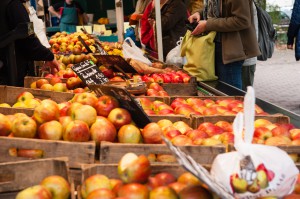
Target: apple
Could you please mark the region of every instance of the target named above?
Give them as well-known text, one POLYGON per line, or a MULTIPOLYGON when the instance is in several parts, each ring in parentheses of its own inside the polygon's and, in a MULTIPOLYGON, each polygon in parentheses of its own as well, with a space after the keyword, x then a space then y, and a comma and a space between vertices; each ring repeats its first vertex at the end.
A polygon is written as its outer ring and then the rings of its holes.
POLYGON ((61 116, 60 118, 59 116, 59 121, 62 127, 63 131, 64 131, 66 126, 72 121, 73 121, 72 117, 70 116, 61 116))
POLYGON ((85 199, 114 199, 116 198, 116 194, 111 190, 106 188, 100 188, 102 189, 97 189, 88 194, 87 198, 85 199))
POLYGON ((118 141, 121 143, 140 143, 142 140, 142 136, 140 130, 135 125, 131 124, 126 124, 121 127, 118 132, 118 141))
POLYGON ((44 84, 39 88, 43 90, 53 91, 53 86, 51 84, 45 83, 47 84, 44 84))
POLYGON ((176 192, 171 187, 165 186, 161 186, 159 187, 158 187, 150 191, 150 194, 149 199, 178 199, 176 192))
POLYGON ((255 127, 254 133, 254 137, 264 140, 266 140, 271 137, 272 137, 272 133, 268 128, 264 127, 257 127, 256 129, 255 127))
POLYGON ((121 128, 121 126, 128 124, 130 124, 132 120, 130 113, 125 109, 121 108, 115 108, 113 109, 112 109, 107 117, 114 125, 117 129, 121 128))
POLYGON ((150 177, 151 171, 150 162, 147 157, 143 155, 137 156, 136 154, 132 153, 126 153, 121 159, 118 164, 118 173, 121 180, 125 183, 145 183, 148 179, 149 175, 150 177))
POLYGON ((63 133, 63 138, 66 142, 67 141, 84 142, 89 141, 90 137, 89 127, 88 127, 87 123, 79 120, 74 120, 76 121, 72 121, 65 127, 65 131, 63 133))
POLYGON ((37 125, 35 121, 31 118, 27 116, 25 118, 25 116, 23 117, 19 117, 15 118, 12 124, 12 128, 13 136, 16 137, 30 138, 34 138, 36 135, 37 125))
POLYGON ((33 99, 34 98, 33 94, 27 91, 26 91, 22 92, 22 93, 18 95, 17 100, 17 102, 25 102, 26 100, 33 99))
POLYGON ((110 111, 114 109, 119 107, 119 103, 117 99, 112 96, 104 95, 100 97, 99 97, 97 101, 94 106, 97 112, 97 115, 107 117, 109 115, 110 111))
POLYGON ((157 162, 170 163, 176 163, 177 161, 177 160, 173 155, 169 154, 157 154, 156 162, 157 160, 157 162))
POLYGON ((16 154, 17 152, 16 156, 19 157, 23 157, 32 159, 41 158, 42 158, 44 154, 43 150, 37 149, 16 149, 16 154))
POLYGON ((30 199, 52 199, 52 195, 50 191, 45 187, 41 185, 34 185, 36 186, 29 187, 23 190, 17 194, 16 199, 30 199))
POLYGON ((170 140, 171 140, 175 137, 181 135, 182 135, 180 131, 173 126, 168 126, 166 127, 165 127, 163 131, 163 135, 170 140))
POLYGON ((166 127, 174 125, 173 124, 173 122, 171 120, 167 119, 161 119, 163 120, 159 120, 157 123, 160 127, 163 131, 166 127))
POLYGON ((36 108, 39 104, 40 106, 41 101, 38 99, 36 98, 32 98, 34 99, 29 99, 24 102, 25 106, 29 108, 36 108))
POLYGON ((213 125, 214 126, 207 126, 203 131, 205 132, 211 137, 215 135, 218 135, 223 133, 224 131, 221 127, 213 125))
POLYGON ((1 102, 0 107, 5 107, 10 108, 12 106, 7 103, 2 103, 1 102))
POLYGON ((188 117, 194 112, 194 109, 191 107, 187 105, 183 105, 176 107, 174 111, 175 111, 176 114, 180 114, 185 116, 188 117))
POLYGON ((168 172, 161 172, 157 174, 153 177, 159 182, 159 186, 167 186, 172 183, 176 182, 176 179, 174 175, 168 172))
POLYGON ((78 93, 80 94, 75 94, 75 95, 72 100, 73 102, 77 102, 82 104, 85 105, 89 105, 93 107, 95 107, 96 103, 97 103, 98 99, 95 95, 96 94, 90 93, 78 93))
POLYGON ((289 131, 291 135, 292 140, 300 139, 300 129, 295 129, 297 128, 293 129, 292 129, 289 131))
POLYGON ((234 134, 231 132, 225 132, 221 134, 219 139, 221 140, 223 144, 227 145, 228 144, 234 144, 234 134))
POLYGON ((215 104, 216 104, 214 100, 210 99, 204 99, 203 101, 206 107, 209 107, 215 104))
POLYGON ((185 184, 186 186, 195 185, 201 185, 201 183, 199 179, 189 172, 185 172, 183 173, 177 178, 177 182, 185 184))
POLYGON ((181 132, 181 134, 184 134, 185 135, 188 131, 193 130, 188 124, 182 121, 177 121, 173 123, 173 126, 181 132))
POLYGON ((164 90, 157 82, 153 82, 151 83, 150 83, 148 87, 149 89, 153 89, 157 91, 163 91, 164 90))
POLYGON ((74 103, 66 104, 67 108, 66 113, 66 115, 71 116, 73 116, 75 111, 76 110, 80 107, 83 106, 81 103, 75 102, 74 103))
POLYGON ((282 145, 291 145, 292 142, 288 137, 284 136, 272 136, 274 137, 269 137, 267 140, 266 138, 265 145, 271 145, 275 146, 282 145))
POLYGON ((116 194, 118 193, 118 190, 121 189, 119 188, 123 186, 123 182, 119 179, 112 178, 108 179, 110 180, 111 187, 113 192, 116 194))
POLYGON ((197 106, 201 106, 205 105, 202 99, 201 99, 194 97, 189 97, 191 98, 187 98, 186 101, 188 105, 192 106, 196 105, 197 106))
POLYGON ((182 98, 177 98, 171 102, 170 106, 174 109, 177 107, 184 105, 182 104, 187 104, 188 105, 186 101, 182 98))
POLYGON ((41 78, 43 79, 38 79, 36 82, 36 88, 41 88, 43 84, 49 84, 49 81, 47 79, 41 78))
POLYGON ((197 129, 194 130, 188 131, 186 135, 194 141, 196 138, 203 138, 201 139, 207 138, 210 136, 205 132, 201 130, 197 129))
POLYGON ((156 115, 156 112, 152 110, 144 110, 144 111, 146 114, 151 116, 152 115, 156 115))
POLYGON ((149 144, 161 144, 162 142, 162 138, 163 132, 159 125, 157 123, 153 122, 150 122, 152 123, 147 124, 142 131, 142 134, 144 143, 149 144))
POLYGON ((167 74, 161 74, 162 78, 163 78, 163 82, 166 83, 171 83, 171 77, 167 74))
POLYGON ((97 114, 96 109, 89 105, 83 105, 81 106, 80 106, 75 110, 71 116, 73 120, 79 120, 84 122, 89 126, 90 126, 95 122, 97 117, 97 114))
POLYGON ((57 77, 54 77, 50 79, 49 83, 54 86, 56 83, 62 83, 62 82, 61 78, 57 77))
POLYGON ((176 181, 177 182, 170 183, 168 186, 172 188, 178 195, 182 189, 183 190, 187 185, 184 184, 176 181))
POLYGON ((97 145, 98 144, 102 141, 107 141, 111 142, 115 141, 115 140, 117 136, 117 132, 115 126, 106 118, 102 116, 97 116, 96 122, 93 123, 90 129, 91 137, 92 140, 96 141, 97 145))
POLYGON ((34 112, 33 116, 36 121, 40 124, 44 123, 48 121, 54 120, 58 120, 60 112, 59 113, 59 108, 57 104, 57 103, 52 100, 48 99, 44 99, 34 110, 34 112))
POLYGON ((213 198, 213 195, 206 189, 200 185, 194 185, 192 186, 188 186, 184 188, 184 189, 179 192, 179 195, 180 199, 199 199, 197 198, 205 199, 209 199, 213 198))
POLYGON ((104 66, 100 66, 99 68, 102 73, 108 78, 113 78, 114 77, 114 73, 112 69, 110 68, 108 68, 104 66))
POLYGON ((38 134, 39 138, 49 140, 61 140, 62 138, 63 131, 63 127, 62 127, 61 123, 55 120, 51 120, 53 121, 46 122, 39 126, 38 130, 38 134))
POLYGON ((258 119, 254 121, 254 127, 264 127, 271 124, 273 123, 265 119, 258 119))
POLYGON ((144 185, 137 183, 128 183, 130 184, 126 184, 121 187, 118 192, 118 197, 122 197, 130 199, 149 199, 149 192, 148 188, 144 185))
POLYGON ((225 132, 233 132, 233 129, 232 124, 228 123, 230 122, 224 121, 217 121, 219 122, 215 123, 215 126, 221 127, 225 132))
POLYGON ((192 145, 193 143, 194 142, 190 139, 192 138, 190 138, 185 135, 177 135, 179 136, 175 136, 174 139, 173 137, 171 141, 173 145, 177 146, 181 146, 192 145))
POLYGON ((109 178, 105 175, 101 174, 96 174, 87 178, 84 182, 81 187, 81 195, 83 199, 87 198, 88 195, 92 192, 98 189, 105 188, 110 190, 112 189, 109 178))
POLYGON ((146 94, 148 96, 158 96, 158 91, 157 91, 153 89, 147 89, 146 94))
POLYGON ((153 109, 153 105, 151 100, 147 98, 135 98, 135 100, 139 102, 144 110, 151 110, 153 109))
POLYGON ((71 192, 69 182, 68 184, 67 180, 60 176, 56 175, 52 175, 43 179, 41 183, 39 184, 45 187, 51 192, 52 196, 53 199, 65 199, 69 198, 71 192))
POLYGON ((73 93, 82 93, 86 91, 82 88, 77 88, 73 90, 73 93))
POLYGON ((66 92, 68 90, 66 84, 67 83, 56 83, 55 85, 54 83, 53 90, 53 91, 60 92, 66 92))
POLYGON ((0 113, 0 136, 8 136, 10 134, 12 127, 12 123, 8 117, 0 113))
POLYGON ((271 130, 273 136, 285 136, 289 138, 291 138, 291 133, 290 135, 289 129, 283 126, 278 126, 274 128, 271 130))

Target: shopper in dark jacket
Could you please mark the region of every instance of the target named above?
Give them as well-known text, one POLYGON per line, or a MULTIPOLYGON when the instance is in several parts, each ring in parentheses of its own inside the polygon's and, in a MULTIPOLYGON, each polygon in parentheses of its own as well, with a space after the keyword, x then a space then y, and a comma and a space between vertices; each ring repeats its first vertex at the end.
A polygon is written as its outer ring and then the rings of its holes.
POLYGON ((288 49, 293 49, 294 41, 296 37, 295 50, 295 57, 298 62, 300 59, 300 0, 295 0, 294 4, 291 18, 287 34, 288 37, 287 46, 288 49))
MULTIPOLYGON (((47 61, 46 65, 50 66, 52 70, 58 70, 59 63, 56 61, 52 52, 41 44, 38 38, 33 34, 23 39, 19 39, 15 41, 15 55, 17 64, 18 76, 17 78, 18 84, 17 86, 23 86, 24 82, 24 77, 28 74, 29 70, 29 61, 47 61)), ((0 0, 0 37, 3 36, 17 27, 18 24, 23 23, 28 23, 30 20, 27 12, 21 0, 0 0)), ((0 84, 8 84, 8 78, 9 77, 7 67, 9 67, 6 62, 4 52, 5 54, 6 49, 0 49, 0 59, 4 62, 4 66, 0 70, 0 84)))
MULTIPOLYGON (((186 32, 185 21, 188 17, 187 9, 185 5, 182 0, 160 0, 161 6, 161 19, 162 29, 163 51, 164 59, 170 50, 174 48, 177 44, 176 43, 180 38, 180 37, 185 35, 186 32)), ((154 1, 149 4, 145 11, 141 20, 141 40, 144 45, 154 51, 157 51, 156 44, 156 36, 155 32, 156 32, 154 24, 155 24, 155 14, 154 1)))

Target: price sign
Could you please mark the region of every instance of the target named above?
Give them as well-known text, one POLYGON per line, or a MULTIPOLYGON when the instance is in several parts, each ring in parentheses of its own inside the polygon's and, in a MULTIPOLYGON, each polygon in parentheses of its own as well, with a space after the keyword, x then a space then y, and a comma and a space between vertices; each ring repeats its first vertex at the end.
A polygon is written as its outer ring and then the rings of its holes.
POLYGON ((108 82, 109 80, 98 68, 91 60, 86 60, 84 61, 79 63, 72 66, 72 69, 86 85, 95 84, 104 84, 108 82))
POLYGON ((133 120, 135 121, 137 126, 140 128, 144 128, 147 124, 152 122, 141 106, 131 95, 127 90, 123 88, 110 85, 91 85, 90 89, 94 91, 98 96, 105 95, 110 95, 116 98, 119 102, 121 107, 129 111, 131 115, 133 120))
POLYGON ((118 55, 95 55, 95 56, 102 64, 107 65, 113 66, 114 70, 117 71, 124 73, 138 73, 124 58, 118 55))

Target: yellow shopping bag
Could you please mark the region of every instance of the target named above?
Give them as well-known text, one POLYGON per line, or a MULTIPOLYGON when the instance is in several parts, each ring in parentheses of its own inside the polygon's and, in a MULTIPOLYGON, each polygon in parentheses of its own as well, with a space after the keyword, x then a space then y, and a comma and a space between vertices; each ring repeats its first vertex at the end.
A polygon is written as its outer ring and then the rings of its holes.
POLYGON ((195 76, 197 79, 197 81, 209 81, 216 80, 218 76, 215 76, 215 46, 214 39, 217 33, 214 31, 202 36, 195 36, 191 35, 191 31, 188 30, 183 39, 181 47, 181 56, 184 57, 185 55, 187 62, 183 68, 185 70, 191 75, 195 76))

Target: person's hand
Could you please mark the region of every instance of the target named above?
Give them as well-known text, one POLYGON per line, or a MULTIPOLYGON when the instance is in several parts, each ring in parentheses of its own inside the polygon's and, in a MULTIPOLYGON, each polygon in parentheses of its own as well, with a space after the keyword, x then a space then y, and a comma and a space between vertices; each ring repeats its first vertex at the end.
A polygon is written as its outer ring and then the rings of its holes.
POLYGON ((287 49, 289 49, 293 50, 293 45, 292 44, 288 44, 287 47, 287 49))
POLYGON ((204 32, 205 32, 206 28, 206 25, 207 21, 206 20, 203 20, 199 21, 197 26, 191 34, 194 35, 198 35, 204 32))
POLYGON ((196 12, 188 18, 189 22, 192 23, 196 21, 197 22, 201 21, 200 20, 200 13, 198 12, 196 12))
POLYGON ((46 61, 43 67, 43 69, 47 68, 51 68, 50 69, 51 74, 55 74, 59 71, 59 67, 60 63, 55 59, 52 61, 46 61))

